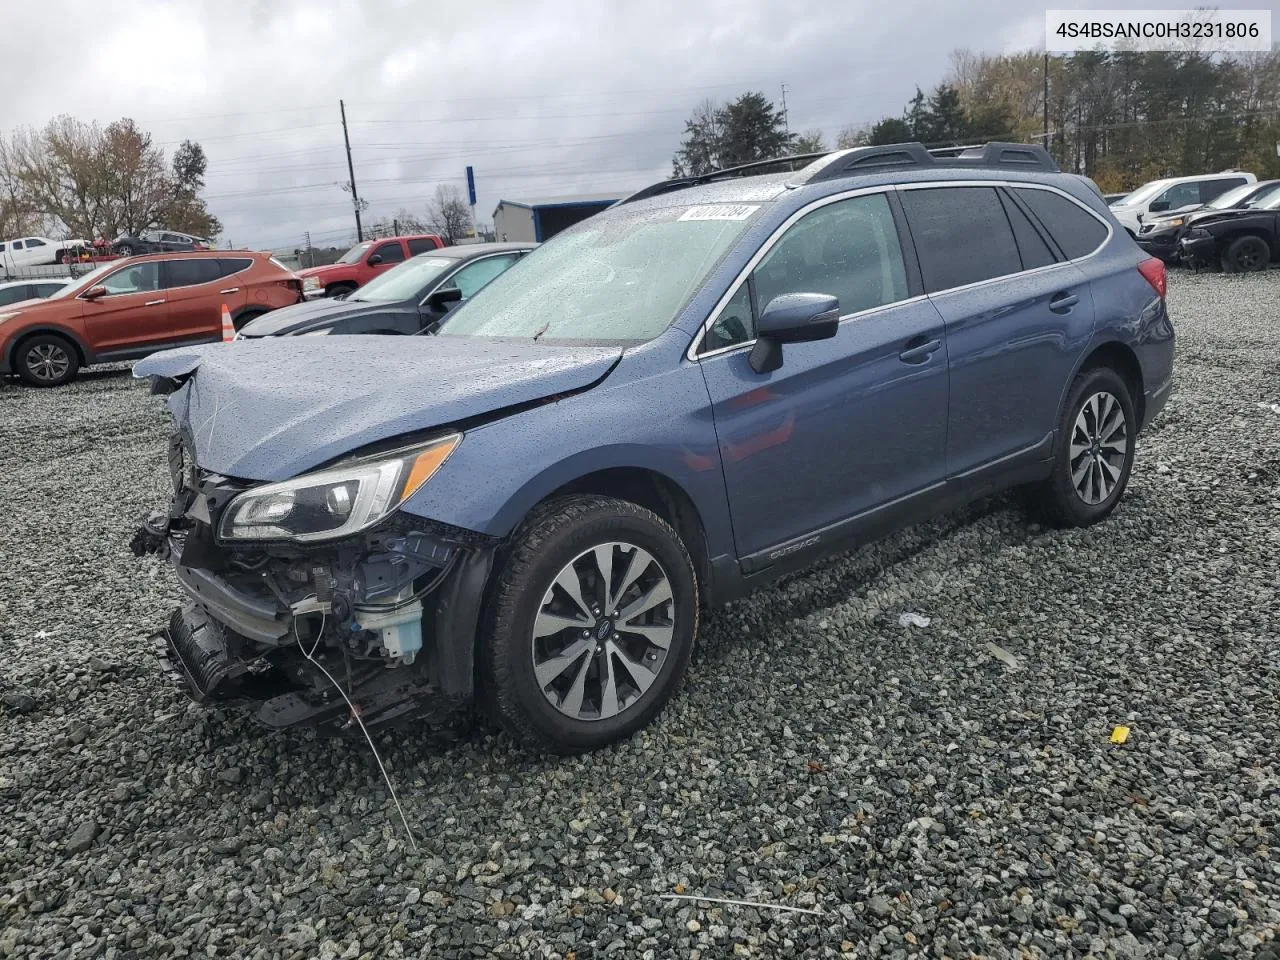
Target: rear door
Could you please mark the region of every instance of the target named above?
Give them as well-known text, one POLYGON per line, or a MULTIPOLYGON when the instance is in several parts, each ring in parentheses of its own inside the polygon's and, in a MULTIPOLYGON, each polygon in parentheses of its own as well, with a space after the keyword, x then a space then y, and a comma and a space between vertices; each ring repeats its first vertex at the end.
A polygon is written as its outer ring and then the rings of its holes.
POLYGON ((925 290, 945 320, 950 370, 950 408, 947 432, 947 472, 953 477, 1008 458, 1048 456, 1063 386, 1094 326, 1094 309, 1085 274, 1053 249, 1044 232, 1011 197, 993 185, 905 185, 899 190, 918 255, 925 290))
POLYGON ((793 553, 839 539, 843 522, 938 483, 943 479, 947 414, 947 356, 943 321, 928 300, 918 294, 888 192, 827 200, 788 226, 722 306, 699 345, 699 358, 710 396, 738 552, 745 570, 759 569, 793 553), (782 367, 763 374, 755 372, 748 359, 758 315, 772 298, 791 292, 821 292, 838 297, 843 318, 835 338, 784 346, 782 367))
POLYGON ((170 311, 170 332, 174 340, 215 340, 221 338, 221 310, 223 299, 219 293, 220 265, 217 259, 205 257, 195 257, 163 261, 162 280, 170 311))
POLYGON ((160 263, 154 260, 126 265, 106 276, 100 285, 106 288, 107 295, 90 300, 84 299, 81 313, 90 347, 105 360, 111 354, 127 355, 171 340, 167 297, 161 287, 160 263))

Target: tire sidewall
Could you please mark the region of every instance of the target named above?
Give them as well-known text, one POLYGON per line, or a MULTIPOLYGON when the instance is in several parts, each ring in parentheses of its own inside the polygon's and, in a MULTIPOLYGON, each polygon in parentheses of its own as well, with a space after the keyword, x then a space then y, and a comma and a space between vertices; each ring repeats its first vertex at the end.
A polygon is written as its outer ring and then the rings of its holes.
POLYGON ((20 343, 14 353, 14 366, 21 379, 29 385, 44 388, 62 386, 75 378, 80 366, 78 354, 74 345, 64 337, 52 334, 40 334, 29 338, 20 343), (45 380, 34 375, 28 366, 27 357, 32 348, 43 343, 55 344, 67 354, 69 361, 67 371, 59 378, 52 380, 45 380))
POLYGON ((494 603, 496 615, 486 634, 494 677, 505 679, 511 698, 509 704, 547 749, 559 752, 575 752, 596 748, 623 739, 649 723, 677 690, 690 658, 698 619, 696 576, 687 552, 673 530, 650 512, 615 500, 627 511, 611 513, 608 500, 599 500, 589 514, 550 533, 540 542, 536 556, 524 564, 514 555, 507 562, 518 566, 505 570, 494 603), (566 564, 589 548, 608 541, 625 541, 647 550, 663 568, 673 589, 675 629, 662 673, 640 699, 615 717, 598 721, 580 721, 564 715, 547 700, 537 682, 532 659, 533 624, 547 589, 566 564))
POLYGON ((1052 488, 1058 507, 1075 526, 1087 526, 1102 520, 1111 513, 1124 495, 1131 473, 1136 451, 1136 438, 1139 426, 1128 386, 1122 377, 1111 368, 1099 367, 1084 372, 1078 376, 1072 388, 1060 422, 1053 463, 1052 488), (1074 425, 1086 399, 1100 392, 1109 392, 1120 402, 1126 420, 1127 438, 1125 457, 1119 480, 1109 496, 1098 504, 1087 504, 1078 494, 1071 479, 1069 448, 1074 425))

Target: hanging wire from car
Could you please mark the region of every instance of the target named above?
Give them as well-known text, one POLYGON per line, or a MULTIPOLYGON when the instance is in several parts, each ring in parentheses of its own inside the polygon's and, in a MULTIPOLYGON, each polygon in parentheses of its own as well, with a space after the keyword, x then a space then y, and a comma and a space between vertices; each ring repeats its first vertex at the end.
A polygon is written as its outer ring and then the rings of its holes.
POLYGON ((371 736, 361 717, 360 712, 340 685, 323 665, 313 656, 320 643, 326 619, 322 610, 321 625, 316 635, 316 639, 310 651, 306 649, 297 632, 297 616, 293 620, 293 635, 305 657, 319 669, 339 693, 347 704, 351 714, 359 726, 371 750, 400 818, 411 847, 414 853, 419 852, 416 841, 389 775, 371 736))

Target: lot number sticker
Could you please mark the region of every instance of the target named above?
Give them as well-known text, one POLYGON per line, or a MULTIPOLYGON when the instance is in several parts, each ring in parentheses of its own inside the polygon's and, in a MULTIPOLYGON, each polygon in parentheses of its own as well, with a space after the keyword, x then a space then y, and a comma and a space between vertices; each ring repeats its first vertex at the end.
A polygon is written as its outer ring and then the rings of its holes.
POLYGON ((678 218, 681 221, 704 221, 708 220, 731 221, 740 221, 746 219, 760 207, 755 205, 715 204, 695 206, 691 207, 678 218))

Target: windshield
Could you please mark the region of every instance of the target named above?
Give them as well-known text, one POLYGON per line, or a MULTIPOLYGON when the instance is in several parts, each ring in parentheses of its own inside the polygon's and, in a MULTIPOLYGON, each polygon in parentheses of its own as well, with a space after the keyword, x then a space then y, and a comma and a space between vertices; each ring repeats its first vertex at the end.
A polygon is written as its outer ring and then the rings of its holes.
POLYGON ((1166 179, 1151 182, 1139 188, 1114 204, 1116 206, 1126 206, 1137 205, 1145 203, 1173 182, 1166 179))
POLYGON ((1280 187, 1274 189, 1271 193, 1267 194, 1266 198, 1259 203, 1255 209, 1273 210, 1280 209, 1280 187))
POLYGON ((1221 194, 1205 205, 1207 209, 1215 209, 1219 210, 1232 208, 1257 188, 1257 184, 1244 184, 1221 194))
POLYGON ((697 287, 735 241, 760 206, 717 204, 602 214, 554 238, 495 279, 455 311, 443 325, 439 334, 560 340, 649 341, 668 327, 697 287))
POLYGON ((417 297, 421 291, 458 262, 454 259, 443 257, 424 257, 413 258, 376 277, 347 298, 350 301, 375 302, 398 302, 417 297))
POLYGON ((94 285, 106 274, 112 270, 120 267, 122 261, 113 261, 100 266, 63 287, 46 299, 60 299, 73 296, 80 292, 94 285))
POLYGON ((338 263, 349 264, 359 262, 372 245, 372 241, 366 241, 350 248, 343 256, 336 261, 338 263))

